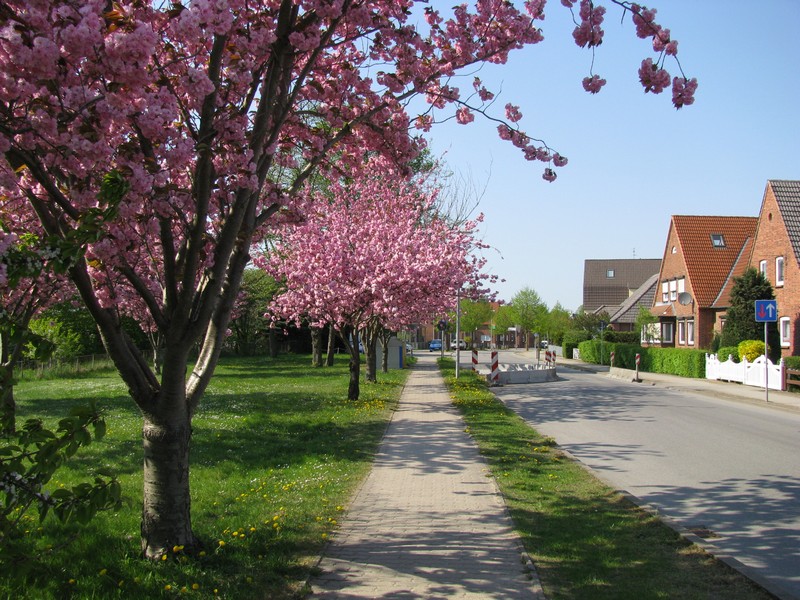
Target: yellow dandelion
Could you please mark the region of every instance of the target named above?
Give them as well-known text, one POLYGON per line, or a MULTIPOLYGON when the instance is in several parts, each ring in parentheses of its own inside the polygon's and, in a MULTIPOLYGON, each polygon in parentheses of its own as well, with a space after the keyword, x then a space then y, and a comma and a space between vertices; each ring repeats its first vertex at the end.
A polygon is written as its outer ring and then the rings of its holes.
POLYGON ((104 568, 100 570, 99 573, 100 576, 105 576, 107 573, 107 569, 104 568))
POLYGON ((193 583, 192 585, 192 589, 196 591, 197 590, 199 590, 200 586, 198 583, 193 583))
POLYGON ((218 544, 221 548, 222 547, 226 545, 226 542, 223 540, 219 540, 218 544))
POLYGON ((172 588, 173 587, 169 584, 168 584, 164 586, 164 588, 166 591, 170 591, 172 588))
POLYGON ((74 585, 76 582, 77 581, 73 578, 72 578, 68 580, 68 584, 70 585, 74 585))

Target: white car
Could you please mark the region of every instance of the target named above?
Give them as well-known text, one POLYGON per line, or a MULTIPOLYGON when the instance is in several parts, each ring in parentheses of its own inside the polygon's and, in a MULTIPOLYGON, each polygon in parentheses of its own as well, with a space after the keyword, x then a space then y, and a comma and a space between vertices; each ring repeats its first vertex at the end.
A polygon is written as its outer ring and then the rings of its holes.
POLYGON ((451 350, 455 350, 458 344, 458 348, 462 350, 466 349, 466 342, 463 340, 458 340, 458 342, 455 341, 455 340, 451 342, 450 346, 451 350))

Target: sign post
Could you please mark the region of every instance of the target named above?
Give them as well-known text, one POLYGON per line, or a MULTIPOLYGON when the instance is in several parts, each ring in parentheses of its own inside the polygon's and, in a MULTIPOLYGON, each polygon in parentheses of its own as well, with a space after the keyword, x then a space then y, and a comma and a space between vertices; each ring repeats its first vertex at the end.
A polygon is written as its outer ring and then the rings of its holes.
POLYGON ((778 317, 777 300, 755 300, 755 322, 764 322, 764 335, 765 353, 764 357, 765 379, 765 400, 769 402, 768 381, 768 324, 771 322, 776 322, 778 317))

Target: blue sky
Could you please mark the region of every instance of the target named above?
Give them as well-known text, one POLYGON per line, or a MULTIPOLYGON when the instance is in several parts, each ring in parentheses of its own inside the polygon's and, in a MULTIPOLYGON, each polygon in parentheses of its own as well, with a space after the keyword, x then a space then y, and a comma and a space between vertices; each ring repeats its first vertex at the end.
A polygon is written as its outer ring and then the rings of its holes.
MULTIPOLYGON (((638 38, 628 17, 621 23, 621 9, 608 5, 605 37, 595 56, 594 71, 609 82, 598 96, 585 93, 580 82, 591 66, 592 53, 573 44, 571 15, 557 0, 550 0, 543 28, 546 41, 512 55, 507 65, 484 67, 478 74, 493 90, 502 89, 494 108, 501 117, 506 101, 519 105, 524 115, 520 127, 569 158, 569 164, 558 171, 558 180, 550 184, 541 178, 543 163, 525 161, 518 150, 497 137, 495 124, 479 119, 467 127, 450 122, 435 127, 428 135, 432 152, 444 156, 449 168, 486 190, 477 210, 484 212, 483 238, 493 249, 486 252, 489 271, 507 280, 495 286, 501 299, 508 300, 523 287, 533 288, 550 308, 557 302, 571 311, 581 306, 583 268, 585 259, 662 257, 672 214, 757 216, 767 179, 800 179, 800 46, 796 41, 800 9, 799 0, 654 0, 647 5, 658 9, 657 22, 666 27, 679 42, 679 56, 686 76, 699 79, 695 105, 675 111, 669 90, 660 95, 644 94, 636 74, 642 59, 654 55, 648 42, 638 38)), ((465 91, 470 89, 472 74, 453 84, 465 91)), ((432 0, 444 12, 454 3, 432 0)), ((677 75, 677 68, 668 61, 669 73, 677 75)))

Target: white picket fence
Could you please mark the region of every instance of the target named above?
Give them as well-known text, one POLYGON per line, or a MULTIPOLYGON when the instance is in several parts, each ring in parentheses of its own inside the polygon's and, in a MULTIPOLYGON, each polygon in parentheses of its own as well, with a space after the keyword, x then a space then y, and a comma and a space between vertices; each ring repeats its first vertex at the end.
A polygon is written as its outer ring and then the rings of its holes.
POLYGON ((736 364, 730 357, 722 363, 715 354, 706 354, 706 379, 730 381, 763 388, 767 376, 769 389, 782 390, 784 379, 784 364, 782 358, 777 365, 763 355, 751 362, 744 359, 736 364))

